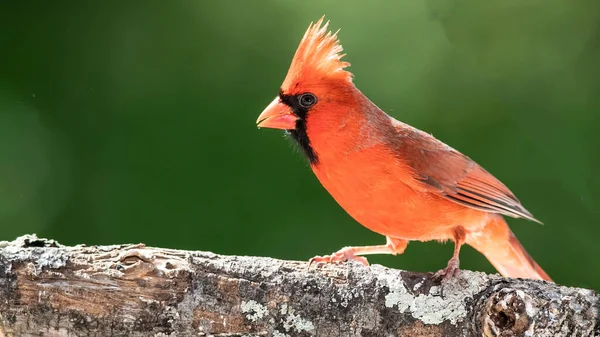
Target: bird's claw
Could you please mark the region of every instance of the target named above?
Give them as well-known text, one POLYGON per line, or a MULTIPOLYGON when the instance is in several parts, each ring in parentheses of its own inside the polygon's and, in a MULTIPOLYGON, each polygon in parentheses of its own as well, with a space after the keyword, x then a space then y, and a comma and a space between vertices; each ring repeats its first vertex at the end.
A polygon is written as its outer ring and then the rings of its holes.
POLYGON ((344 248, 330 255, 320 256, 316 256, 312 258, 308 261, 308 268, 314 263, 341 263, 347 261, 357 261, 366 266, 369 266, 369 262, 365 257, 356 255, 353 249, 349 248, 344 248))
POLYGON ((446 268, 440 270, 433 275, 433 279, 439 280, 442 284, 447 282, 454 277, 458 276, 460 270, 459 265, 459 261, 457 258, 454 258, 450 259, 446 268))

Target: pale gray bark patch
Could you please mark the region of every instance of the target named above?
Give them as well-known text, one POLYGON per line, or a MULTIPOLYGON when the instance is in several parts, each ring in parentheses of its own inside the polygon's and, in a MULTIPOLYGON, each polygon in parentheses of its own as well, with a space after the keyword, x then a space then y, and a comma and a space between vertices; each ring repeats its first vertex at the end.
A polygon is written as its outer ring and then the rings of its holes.
POLYGON ((225 256, 209 253, 146 247, 142 244, 90 247, 82 246, 68 247, 29 234, 10 242, 0 242, 0 336, 326 336, 575 336, 600 336, 599 295, 592 290, 564 287, 549 282, 505 278, 467 271, 443 285, 432 281, 430 273, 416 273, 386 268, 378 265, 367 267, 353 263, 307 267, 306 263, 259 257, 225 256))

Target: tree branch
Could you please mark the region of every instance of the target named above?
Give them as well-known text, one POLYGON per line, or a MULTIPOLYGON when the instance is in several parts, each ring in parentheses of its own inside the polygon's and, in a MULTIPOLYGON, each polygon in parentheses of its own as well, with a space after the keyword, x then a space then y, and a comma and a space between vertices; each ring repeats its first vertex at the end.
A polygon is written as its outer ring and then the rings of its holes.
POLYGON ((260 257, 223 256, 205 252, 191 252, 131 245, 88 247, 84 246, 65 247, 54 241, 27 235, 10 242, 0 242, 0 336, 166 336, 345 336, 600 336, 599 295, 591 290, 563 287, 552 283, 506 278, 463 270, 458 277, 441 286, 430 279, 431 275, 390 269, 377 265, 366 267, 353 263, 312 267, 308 271, 306 262, 284 261, 260 257))

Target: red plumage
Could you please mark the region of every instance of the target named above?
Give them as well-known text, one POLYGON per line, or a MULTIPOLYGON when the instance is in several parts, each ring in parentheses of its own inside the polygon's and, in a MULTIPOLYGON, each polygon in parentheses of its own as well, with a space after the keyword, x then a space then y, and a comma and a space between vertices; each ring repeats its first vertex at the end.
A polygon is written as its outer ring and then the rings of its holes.
POLYGON ((362 247, 347 247, 329 256, 312 258, 317 262, 332 262, 354 259, 367 263, 360 255, 375 254, 401 254, 409 241, 450 240, 455 241, 455 252, 447 268, 438 272, 439 276, 449 277, 458 270, 460 245, 467 243, 485 255, 501 274, 507 276, 551 280, 548 276, 525 251, 508 227, 502 215, 537 221, 522 205, 507 187, 471 159, 426 133, 394 119, 381 110, 354 86, 351 73, 345 70, 349 63, 342 61, 342 48, 335 34, 328 33, 322 19, 307 29, 278 95, 257 120, 259 127, 270 127, 288 130, 304 150, 310 160, 312 170, 329 193, 351 216, 364 226, 387 237, 387 245, 362 247))

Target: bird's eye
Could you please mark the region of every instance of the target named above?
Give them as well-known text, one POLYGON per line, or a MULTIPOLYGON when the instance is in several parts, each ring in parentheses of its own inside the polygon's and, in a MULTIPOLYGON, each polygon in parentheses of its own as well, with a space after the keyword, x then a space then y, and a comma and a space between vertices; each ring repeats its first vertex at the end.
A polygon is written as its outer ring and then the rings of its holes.
POLYGON ((298 97, 299 104, 303 107, 306 108, 308 108, 314 105, 317 101, 317 100, 316 96, 311 93, 304 93, 298 97))

